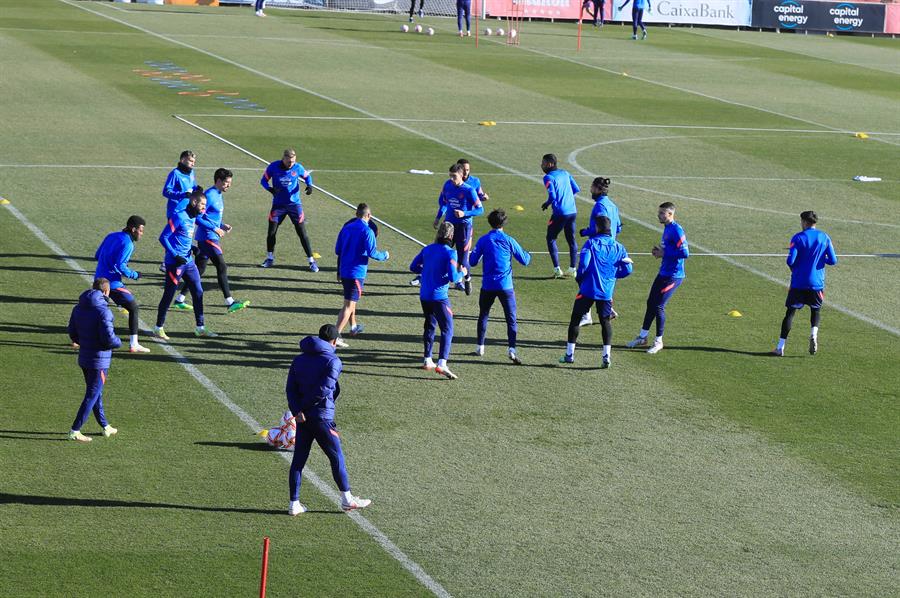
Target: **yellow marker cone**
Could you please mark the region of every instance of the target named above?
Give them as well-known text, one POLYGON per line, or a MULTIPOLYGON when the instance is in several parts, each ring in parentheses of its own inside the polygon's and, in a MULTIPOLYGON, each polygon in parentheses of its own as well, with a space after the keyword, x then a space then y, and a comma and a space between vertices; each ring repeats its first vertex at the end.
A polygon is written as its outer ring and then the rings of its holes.
POLYGON ((728 312, 729 317, 730 316, 736 318, 742 317, 742 313, 737 310, 732 310, 728 312))
POLYGON ((493 121, 480 121, 478 124, 482 126, 495 126, 497 122, 493 121))
POLYGON ((520 205, 515 205, 514 208, 517 211, 524 211, 524 207, 520 205))
POLYGON ((263 430, 257 433, 257 435, 263 438, 265 438, 268 434, 269 430, 267 429, 263 429, 263 430))
POLYGON ((622 75, 627 77, 629 76, 627 72, 623 72, 622 75))
POLYGON ((865 139, 869 138, 868 134, 867 134, 864 132, 857 132, 856 134, 855 132, 855 137, 861 139, 865 139))
POLYGON ((312 257, 315 259, 320 259, 322 256, 317 252, 313 252, 312 257))
POLYGON ((0 205, 6 205, 10 204, 10 201, 7 199, 0 197, 0 205))

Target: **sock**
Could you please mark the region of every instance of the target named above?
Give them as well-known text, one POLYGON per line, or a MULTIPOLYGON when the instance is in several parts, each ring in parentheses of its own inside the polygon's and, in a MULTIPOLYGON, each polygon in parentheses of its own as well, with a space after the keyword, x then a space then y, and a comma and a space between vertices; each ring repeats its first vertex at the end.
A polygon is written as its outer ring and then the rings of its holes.
POLYGON ((351 502, 352 498, 352 495, 350 491, 342 491, 341 494, 343 501, 347 503, 351 502))
POLYGON ((186 298, 187 297, 183 294, 180 294, 176 297, 175 302, 178 303, 184 303, 186 298))
POLYGON ((574 354, 576 343, 567 343, 566 346, 566 354, 569 355, 574 355, 574 354))
POLYGON ((476 349, 477 347, 478 352, 483 353, 484 351, 484 345, 477 345, 476 349))
POLYGON ((639 336, 641 338, 647 338, 649 334, 649 330, 640 329, 639 336))
POLYGON ((516 352, 516 348, 514 347, 509 347, 508 349, 508 353, 511 354, 515 354, 516 352))
POLYGON ((608 358, 610 357, 611 351, 611 345, 603 345, 602 352, 602 356, 608 358))
POLYGON ((662 336, 656 336, 655 338, 655 342, 658 343, 662 343, 662 336))
POLYGON ((130 346, 134 346, 138 344, 138 336, 139 335, 135 334, 134 335, 130 335, 130 346))
POLYGON ((811 328, 811 338, 816 339, 817 339, 818 330, 818 326, 814 326, 812 327, 811 328))
POLYGON ((424 362, 427 363, 433 363, 433 360, 431 356, 427 356, 424 358, 424 362))
POLYGON ((315 261, 315 260, 312 256, 308 257, 308 262, 310 263, 314 263, 315 261))
POLYGON ((781 338, 778 341, 777 345, 776 350, 783 350, 787 339, 781 338))
POLYGON ((232 296, 227 297, 225 300, 227 306, 231 306, 235 301, 232 296))
POLYGON ((447 361, 444 359, 439 359, 438 362, 438 367, 445 368, 447 365, 447 361))
POLYGON ((274 260, 274 253, 272 252, 267 252, 267 259, 274 260))

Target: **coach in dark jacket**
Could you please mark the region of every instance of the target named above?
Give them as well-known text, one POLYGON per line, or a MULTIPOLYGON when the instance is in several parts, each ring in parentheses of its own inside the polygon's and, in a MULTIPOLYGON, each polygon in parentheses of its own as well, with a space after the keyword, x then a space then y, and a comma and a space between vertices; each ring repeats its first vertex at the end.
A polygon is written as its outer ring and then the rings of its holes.
POLYGON ((366 507, 372 502, 352 495, 338 431, 334 419, 334 404, 340 393, 339 378, 343 366, 334 349, 339 334, 336 326, 329 324, 322 326, 317 337, 308 336, 300 341, 301 354, 294 359, 289 372, 286 387, 286 393, 289 407, 297 422, 297 427, 294 452, 289 475, 290 502, 288 511, 290 515, 299 515, 308 509, 298 501, 303 469, 308 458, 312 443, 316 441, 326 454, 330 462, 333 476, 341 495, 341 509, 348 511, 366 507))
POLYGON ((110 282, 104 278, 99 278, 94 281, 92 288, 81 294, 78 304, 73 309, 68 326, 68 333, 73 343, 79 346, 78 364, 82 369, 86 385, 86 392, 69 434, 69 439, 84 442, 90 442, 91 438, 82 434, 80 431, 92 411, 103 430, 104 437, 109 437, 117 433, 117 429, 108 424, 103 407, 102 394, 111 360, 112 350, 121 346, 121 340, 115 335, 113 325, 113 316, 108 306, 107 298, 110 292, 110 282))

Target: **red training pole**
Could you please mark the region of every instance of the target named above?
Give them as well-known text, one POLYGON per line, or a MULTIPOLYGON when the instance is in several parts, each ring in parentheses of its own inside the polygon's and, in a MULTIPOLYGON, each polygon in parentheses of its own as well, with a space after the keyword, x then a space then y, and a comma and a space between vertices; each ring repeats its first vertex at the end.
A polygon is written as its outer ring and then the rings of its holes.
POLYGON ((475 21, 476 30, 475 37, 475 46, 477 50, 479 43, 479 8, 478 4, 479 0, 476 0, 475 21))
POLYGON ((260 588, 260 598, 265 598, 266 593, 267 575, 269 548, 270 541, 269 537, 264 537, 263 545, 262 566, 260 588))

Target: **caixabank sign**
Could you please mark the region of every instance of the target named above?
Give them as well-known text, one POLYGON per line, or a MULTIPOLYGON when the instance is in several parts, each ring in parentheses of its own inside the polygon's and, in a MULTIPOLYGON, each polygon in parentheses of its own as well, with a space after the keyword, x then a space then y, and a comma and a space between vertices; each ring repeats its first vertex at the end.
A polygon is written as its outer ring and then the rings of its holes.
POLYGON ((791 30, 837 31, 848 32, 873 32, 880 33, 884 31, 885 9, 883 4, 848 2, 831 2, 792 0, 754 0, 752 7, 752 27, 791 30))

